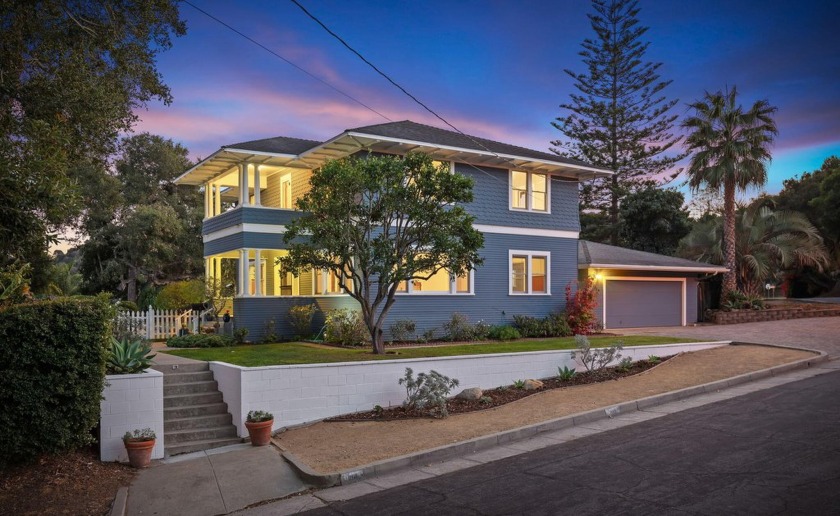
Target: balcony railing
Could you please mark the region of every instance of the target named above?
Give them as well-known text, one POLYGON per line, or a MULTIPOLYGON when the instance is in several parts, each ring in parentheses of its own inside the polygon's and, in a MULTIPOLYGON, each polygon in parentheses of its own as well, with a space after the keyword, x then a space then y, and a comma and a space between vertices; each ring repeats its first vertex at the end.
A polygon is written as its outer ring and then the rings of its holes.
POLYGON ((289 224, 301 215, 300 211, 276 208, 254 207, 243 206, 245 207, 238 207, 211 218, 205 219, 203 223, 202 234, 205 235, 219 231, 228 228, 240 225, 262 225, 285 226, 289 224))

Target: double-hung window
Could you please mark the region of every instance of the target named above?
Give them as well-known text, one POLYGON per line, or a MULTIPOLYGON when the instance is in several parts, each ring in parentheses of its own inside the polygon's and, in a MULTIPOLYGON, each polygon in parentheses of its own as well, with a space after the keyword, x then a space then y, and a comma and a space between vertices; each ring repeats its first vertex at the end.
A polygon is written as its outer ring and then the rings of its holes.
POLYGON ((466 274, 458 276, 452 276, 445 269, 441 269, 428 279, 424 280, 417 279, 409 281, 404 281, 400 282, 397 288, 397 293, 406 294, 472 294, 473 276, 473 270, 466 274))
POLYGON ((510 209, 527 211, 544 212, 548 213, 550 211, 549 200, 549 189, 550 183, 547 174, 513 170, 510 173, 510 209))
POLYGON ((550 294, 549 272, 550 268, 550 253, 546 252, 526 251, 511 250, 509 254, 510 274, 509 291, 510 295, 546 295, 550 294))

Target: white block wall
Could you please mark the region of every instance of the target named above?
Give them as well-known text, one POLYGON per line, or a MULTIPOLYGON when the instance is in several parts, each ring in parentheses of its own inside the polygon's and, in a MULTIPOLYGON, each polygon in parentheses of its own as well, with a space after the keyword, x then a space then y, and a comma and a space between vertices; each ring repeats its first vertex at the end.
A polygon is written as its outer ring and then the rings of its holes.
POLYGON ((163 373, 150 369, 140 374, 112 375, 106 376, 106 386, 103 391, 103 399, 100 404, 100 450, 101 460, 105 462, 115 461, 128 462, 128 457, 123 444, 122 438, 125 433, 136 429, 153 428, 157 437, 151 458, 159 459, 164 457, 163 381, 163 373))
MULTIPOLYGON (((241 436, 248 435, 243 422, 249 410, 267 410, 275 415, 273 430, 348 413, 371 410, 376 404, 385 407, 400 405, 406 397, 405 389, 397 383, 403 377, 406 367, 412 368, 415 374, 432 370, 460 381, 452 396, 464 388, 475 387, 488 389, 511 384, 516 380, 547 378, 557 375, 558 367, 584 369, 571 358, 571 350, 553 351, 361 362, 253 367, 242 367, 220 362, 211 362, 211 367, 241 436)), ((725 345, 729 342, 708 342, 635 347, 624 348, 621 355, 635 360, 646 359, 649 355, 668 356, 687 351, 694 351, 725 345)))

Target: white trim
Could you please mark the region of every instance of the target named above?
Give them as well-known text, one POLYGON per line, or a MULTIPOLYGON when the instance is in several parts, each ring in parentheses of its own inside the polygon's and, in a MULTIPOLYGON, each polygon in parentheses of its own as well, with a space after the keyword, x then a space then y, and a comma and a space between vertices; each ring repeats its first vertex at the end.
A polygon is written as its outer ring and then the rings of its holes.
POLYGON ((515 250, 511 249, 509 252, 508 275, 509 283, 509 295, 514 296, 551 296, 551 281, 552 277, 551 264, 551 253, 548 251, 535 251, 515 250), (527 271, 526 282, 527 292, 515 292, 513 289, 513 279, 512 260, 514 256, 527 256, 527 271), (542 257, 546 259, 546 292, 532 292, 532 271, 533 273, 532 261, 533 257, 542 257))
POLYGON ((207 234, 203 236, 203 242, 206 243, 222 238, 236 234, 246 232, 274 234, 284 234, 286 231, 286 226, 282 225, 249 223, 243 223, 218 230, 207 234))
POLYGON ((609 329, 606 324, 607 306, 606 299, 607 287, 607 281, 648 281, 671 282, 677 282, 681 283, 681 326, 687 326, 687 278, 681 278, 644 277, 622 276, 604 276, 602 284, 602 321, 603 329, 609 329))
POLYGON ((723 273, 728 271, 728 268, 711 266, 707 267, 699 266, 695 267, 685 266, 687 267, 677 266, 658 266, 636 265, 608 264, 594 264, 583 264, 579 265, 579 269, 604 269, 625 270, 648 271, 698 272, 715 273, 723 273))
POLYGON ((564 238, 579 239, 579 232, 566 230, 555 230, 519 227, 491 225, 479 224, 473 224, 474 229, 483 233, 489 233, 513 235, 534 236, 560 238, 564 238))
MULTIPOLYGON (((277 157, 296 158, 299 156, 294 154, 280 153, 264 151, 257 151, 253 150, 243 149, 232 147, 223 147, 213 155, 220 153, 223 151, 235 153, 239 153, 255 155, 277 157)), ((208 159, 214 157, 212 154, 208 159)))
POLYGON ((536 172, 524 170, 510 169, 508 172, 508 191, 509 211, 524 212, 539 214, 551 214, 551 175, 546 172, 536 172), (512 176, 514 172, 522 173, 526 174, 526 208, 513 207, 512 199, 513 186, 512 181, 512 176), (541 210, 532 208, 533 202, 532 175, 541 175, 545 177, 546 189, 545 198, 546 210, 541 210))

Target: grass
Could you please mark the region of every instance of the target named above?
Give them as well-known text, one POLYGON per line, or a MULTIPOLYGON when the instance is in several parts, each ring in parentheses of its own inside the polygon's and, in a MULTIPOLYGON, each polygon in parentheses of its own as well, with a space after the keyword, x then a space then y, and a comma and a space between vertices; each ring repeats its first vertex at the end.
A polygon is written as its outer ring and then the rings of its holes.
MULTIPOLYGON (((346 362, 433 357, 554 350, 575 349, 574 337, 537 340, 522 340, 507 342, 492 342, 480 344, 461 344, 457 345, 390 349, 386 355, 374 355, 369 347, 348 349, 302 342, 249 345, 221 348, 183 349, 166 352, 174 355, 205 361, 220 361, 247 367, 278 365, 346 362)), ((593 347, 602 347, 620 341, 625 347, 690 342, 692 339, 652 336, 590 336, 593 347)))

